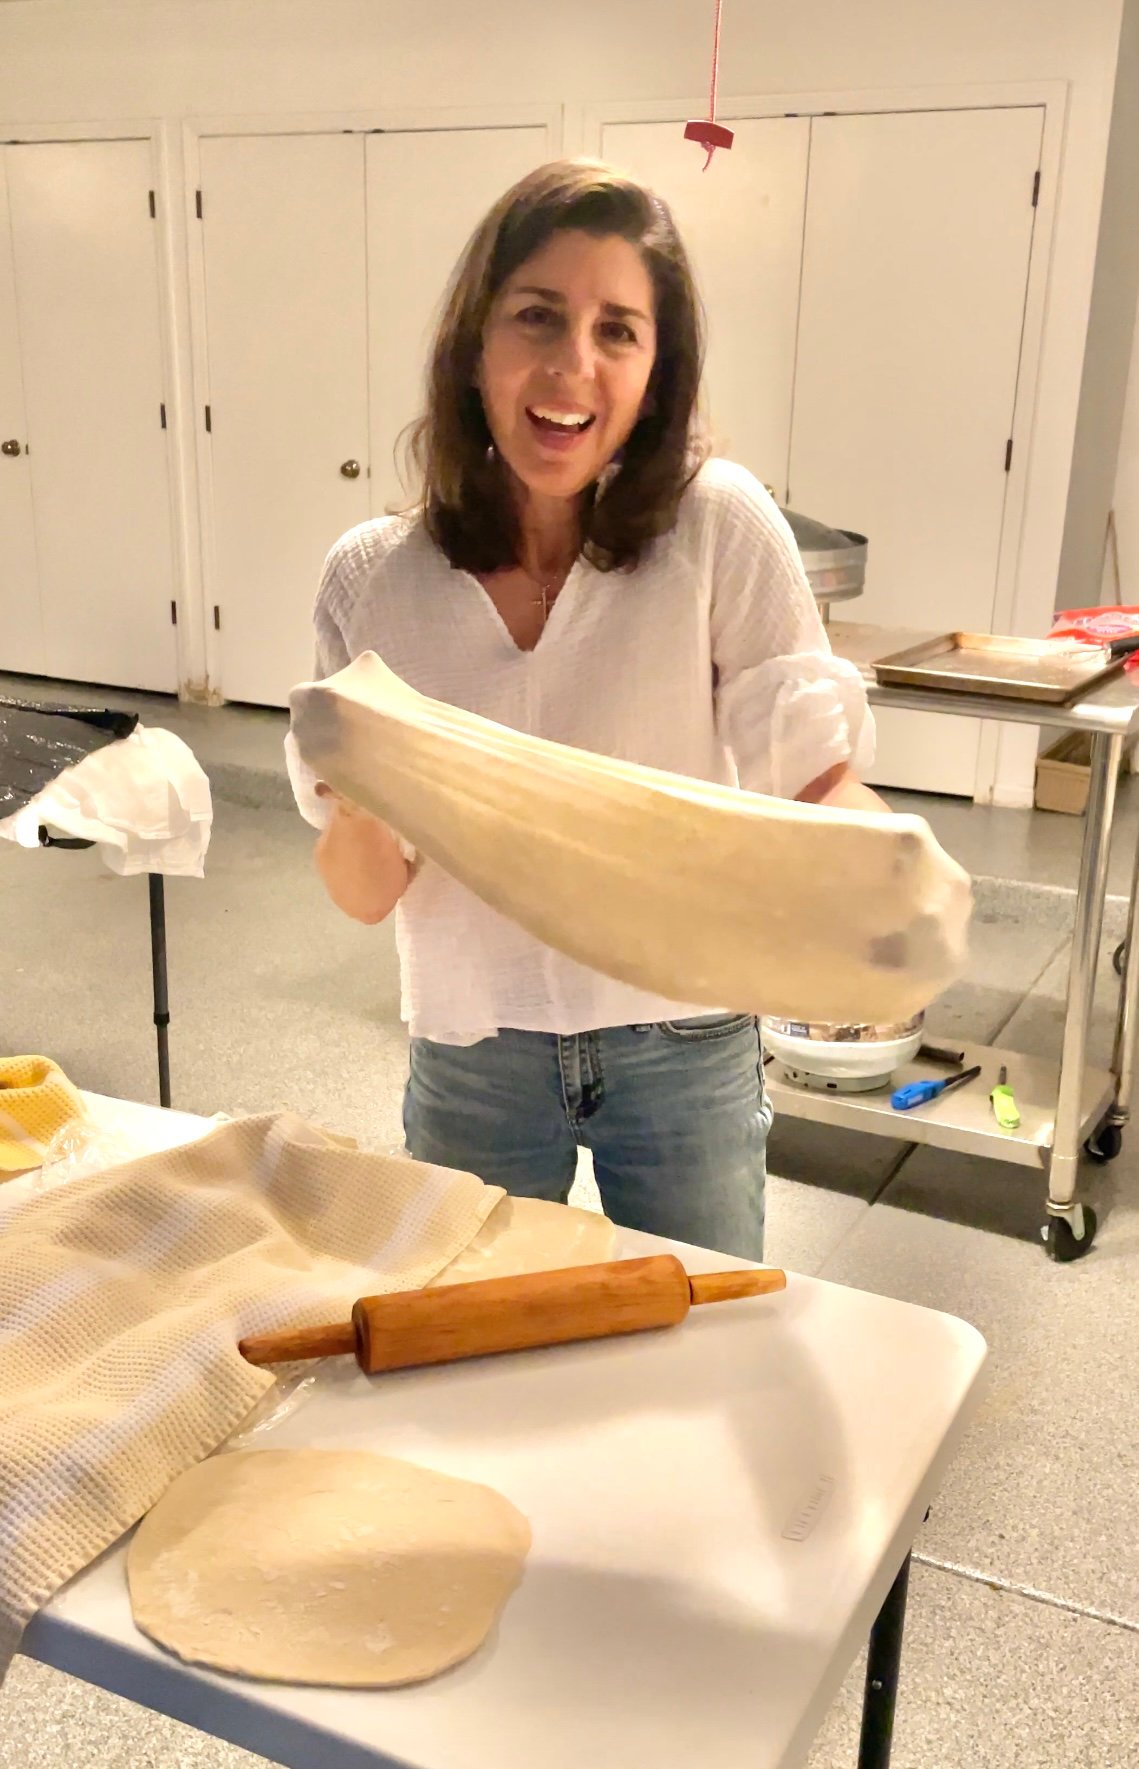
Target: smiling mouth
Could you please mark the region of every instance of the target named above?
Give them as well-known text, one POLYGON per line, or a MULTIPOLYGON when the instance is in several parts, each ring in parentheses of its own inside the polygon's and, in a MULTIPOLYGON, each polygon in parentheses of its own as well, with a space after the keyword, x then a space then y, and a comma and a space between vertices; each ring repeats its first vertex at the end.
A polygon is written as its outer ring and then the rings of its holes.
POLYGON ((570 438, 584 434, 595 422, 594 414, 582 413, 578 414, 558 413, 546 407, 526 407, 526 416, 537 431, 547 436, 570 438))

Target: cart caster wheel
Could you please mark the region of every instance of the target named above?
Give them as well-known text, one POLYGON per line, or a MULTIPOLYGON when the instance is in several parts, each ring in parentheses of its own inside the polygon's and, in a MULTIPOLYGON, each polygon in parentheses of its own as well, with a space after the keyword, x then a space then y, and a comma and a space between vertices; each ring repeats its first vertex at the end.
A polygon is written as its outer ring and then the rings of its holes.
POLYGON ((1088 1206, 1082 1206, 1079 1212, 1082 1218, 1082 1234, 1078 1237, 1071 1223, 1064 1217, 1049 1217, 1041 1232, 1047 1254, 1055 1262, 1067 1263, 1083 1257, 1091 1248, 1096 1231, 1097 1223, 1095 1212, 1088 1206))
POLYGON ((1122 1148, 1122 1130, 1118 1125, 1105 1124, 1084 1145, 1086 1154, 1097 1164, 1105 1164, 1117 1158, 1122 1148))
POLYGON ((1126 940, 1115 948, 1112 959, 1114 970, 1119 977, 1123 975, 1126 958, 1126 940))

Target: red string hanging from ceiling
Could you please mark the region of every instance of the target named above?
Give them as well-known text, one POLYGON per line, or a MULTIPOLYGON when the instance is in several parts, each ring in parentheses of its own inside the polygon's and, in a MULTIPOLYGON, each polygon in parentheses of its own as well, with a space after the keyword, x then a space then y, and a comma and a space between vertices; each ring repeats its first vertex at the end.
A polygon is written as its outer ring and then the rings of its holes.
POLYGON ((708 150, 703 170, 707 171, 717 148, 731 149, 734 138, 733 131, 716 121, 720 44, 723 0, 715 0, 715 14, 709 106, 709 116, 705 119, 689 120, 685 125, 684 138, 696 141, 708 150))

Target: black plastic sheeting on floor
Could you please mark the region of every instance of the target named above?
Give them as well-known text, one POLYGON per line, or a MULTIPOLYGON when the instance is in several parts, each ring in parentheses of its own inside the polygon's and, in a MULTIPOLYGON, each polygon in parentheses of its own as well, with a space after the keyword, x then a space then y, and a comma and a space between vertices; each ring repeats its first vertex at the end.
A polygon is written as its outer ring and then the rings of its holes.
POLYGON ((138 715, 114 710, 51 705, 0 697, 0 819, 14 814, 35 797, 55 778, 93 752, 130 735, 138 725, 138 715))

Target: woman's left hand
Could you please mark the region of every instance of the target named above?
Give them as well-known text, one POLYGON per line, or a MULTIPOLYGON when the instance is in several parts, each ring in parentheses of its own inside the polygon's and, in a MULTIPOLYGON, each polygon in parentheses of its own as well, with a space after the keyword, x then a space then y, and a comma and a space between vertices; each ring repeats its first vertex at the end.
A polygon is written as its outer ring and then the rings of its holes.
POLYGON ((857 811, 892 814, 890 806, 876 793, 860 781, 846 763, 840 763, 828 770, 796 794, 798 801, 857 811))

